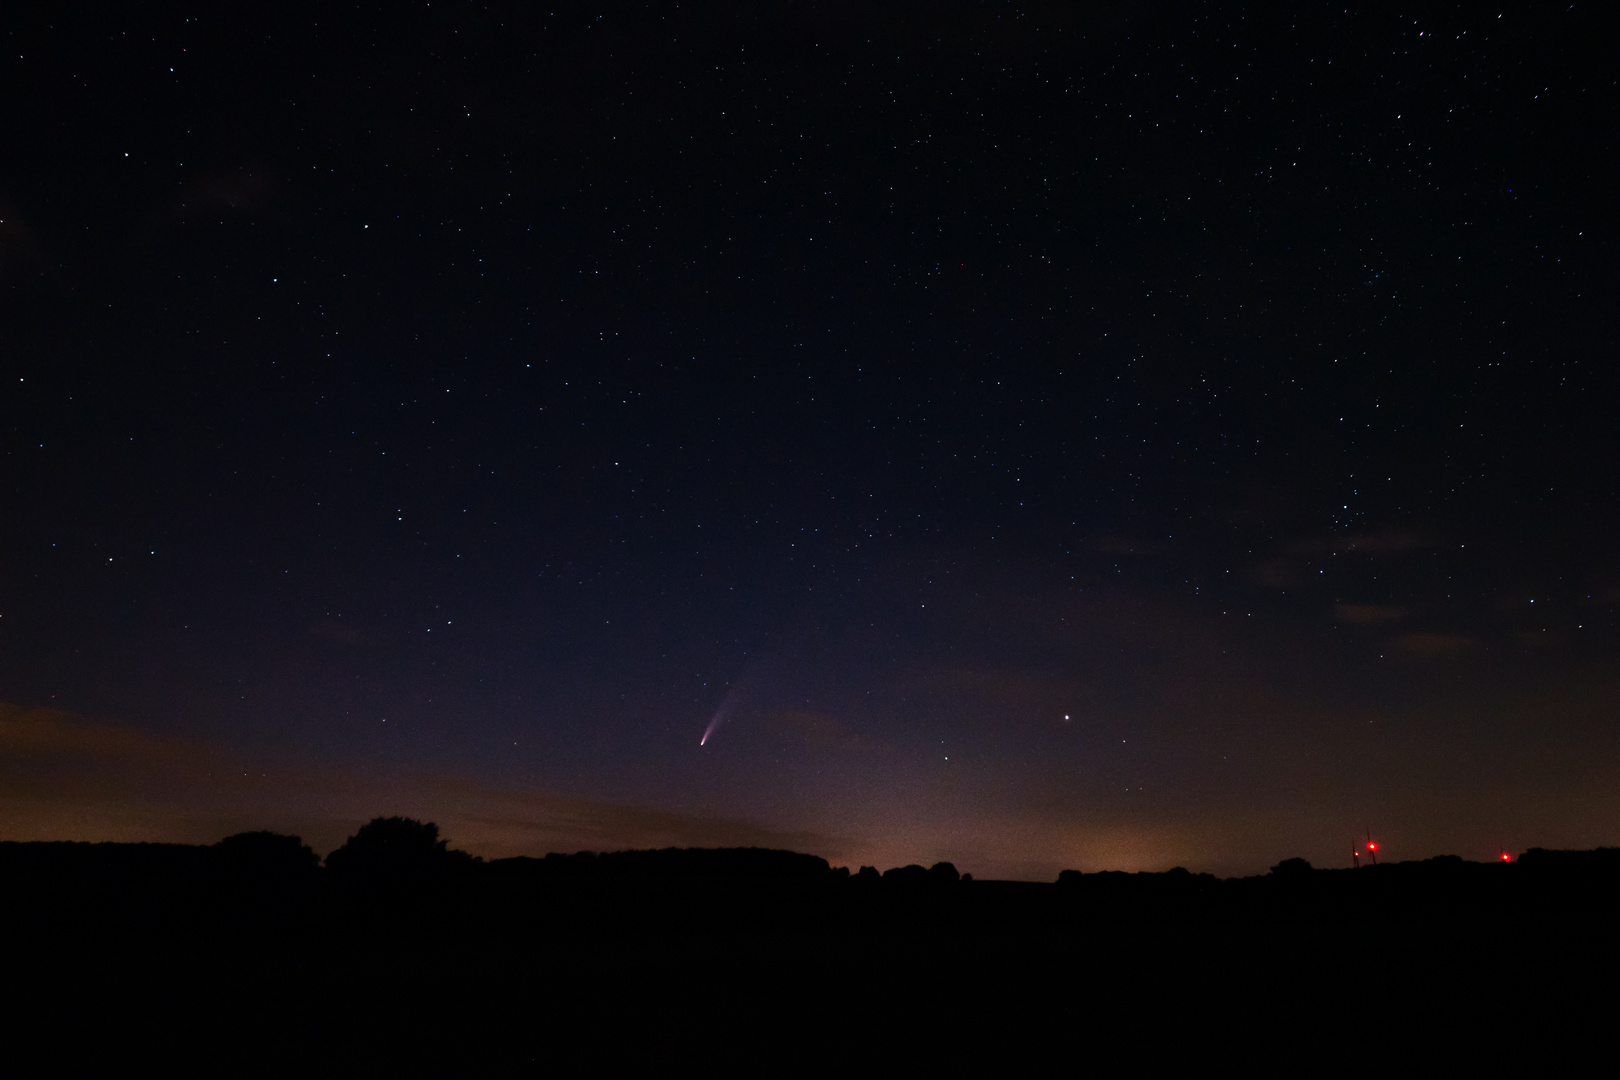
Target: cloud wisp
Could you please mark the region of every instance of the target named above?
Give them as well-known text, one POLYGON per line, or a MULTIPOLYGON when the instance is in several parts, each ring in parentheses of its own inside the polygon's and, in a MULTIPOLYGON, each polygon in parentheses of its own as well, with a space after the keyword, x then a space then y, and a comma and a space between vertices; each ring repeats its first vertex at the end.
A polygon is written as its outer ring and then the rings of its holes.
POLYGON ((333 849, 371 816, 397 814, 435 820, 457 846, 486 857, 672 846, 789 848, 837 859, 849 845, 847 839, 801 830, 779 830, 745 820, 516 790, 450 774, 369 771, 288 760, 247 759, 225 747, 150 733, 136 728, 48 709, 27 709, 0 703, 0 839, 210 843, 234 832, 265 828, 301 835, 321 852, 333 849))

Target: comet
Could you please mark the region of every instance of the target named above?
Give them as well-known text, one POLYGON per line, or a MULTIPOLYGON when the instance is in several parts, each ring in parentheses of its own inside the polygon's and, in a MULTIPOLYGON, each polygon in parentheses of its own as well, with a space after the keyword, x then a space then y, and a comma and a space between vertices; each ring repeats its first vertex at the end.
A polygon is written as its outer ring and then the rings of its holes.
POLYGON ((731 689, 724 698, 714 714, 700 739, 700 747, 705 746, 707 742, 715 733, 745 696, 744 690, 739 686, 731 689))

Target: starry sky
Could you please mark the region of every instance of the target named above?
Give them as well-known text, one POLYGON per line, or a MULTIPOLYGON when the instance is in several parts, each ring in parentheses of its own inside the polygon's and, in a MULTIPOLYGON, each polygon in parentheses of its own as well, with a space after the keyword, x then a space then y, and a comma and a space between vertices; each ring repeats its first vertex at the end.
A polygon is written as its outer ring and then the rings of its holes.
POLYGON ((0 602, 0 839, 212 840, 247 827, 297 832, 324 852, 378 813, 436 819, 454 844, 486 856, 687 844, 788 846, 852 865, 951 861, 977 876, 1051 879, 1060 868, 1256 872, 1289 855, 1340 866, 1366 829, 1397 859, 1620 842, 1620 584, 1613 171, 1619 122, 1610 22, 1599 5, 1355 5, 1351 10, 1200 3, 776 4, 122 5, 80 18, 51 7, 0 16, 0 602))

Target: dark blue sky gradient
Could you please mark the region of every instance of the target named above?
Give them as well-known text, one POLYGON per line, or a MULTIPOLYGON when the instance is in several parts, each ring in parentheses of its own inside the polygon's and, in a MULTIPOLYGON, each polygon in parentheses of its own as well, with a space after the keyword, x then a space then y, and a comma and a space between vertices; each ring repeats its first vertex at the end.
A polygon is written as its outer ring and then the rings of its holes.
POLYGON ((1402 855, 1613 842, 1617 623, 1613 146, 1617 102, 1602 8, 1374 8, 1284 15, 1242 5, 552 6, 146 10, 80 21, 7 15, 6 99, 0 180, 1 694, 14 799, 0 808, 4 837, 207 838, 240 819, 333 846, 373 813, 429 813, 477 852, 779 840, 842 861, 954 861, 979 875, 1048 876, 1063 866, 1254 871, 1291 854, 1335 864, 1369 823, 1402 855), (729 693, 734 704, 707 747, 696 744, 729 693), (218 786, 240 769, 257 794, 218 786))

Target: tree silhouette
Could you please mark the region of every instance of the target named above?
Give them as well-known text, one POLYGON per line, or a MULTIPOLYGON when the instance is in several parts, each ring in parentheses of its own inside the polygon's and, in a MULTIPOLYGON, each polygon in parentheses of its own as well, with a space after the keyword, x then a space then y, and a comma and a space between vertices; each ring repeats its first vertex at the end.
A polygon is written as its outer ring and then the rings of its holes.
POLYGON ((388 818, 375 818, 363 826, 338 849, 327 856, 326 865, 331 871, 344 875, 397 878, 441 874, 474 862, 474 858, 462 851, 447 849, 448 841, 440 838, 438 825, 395 816, 388 818))

